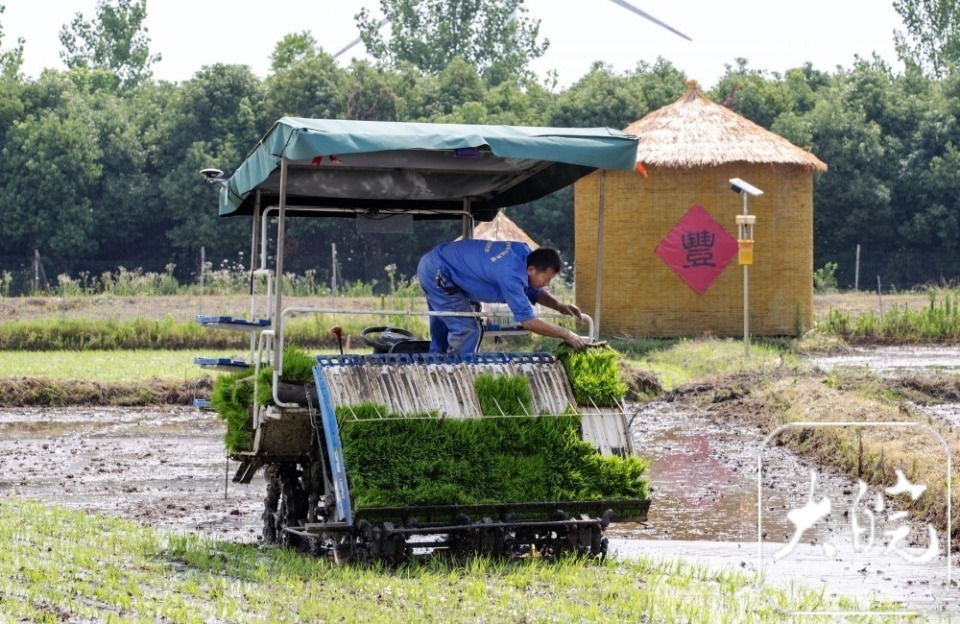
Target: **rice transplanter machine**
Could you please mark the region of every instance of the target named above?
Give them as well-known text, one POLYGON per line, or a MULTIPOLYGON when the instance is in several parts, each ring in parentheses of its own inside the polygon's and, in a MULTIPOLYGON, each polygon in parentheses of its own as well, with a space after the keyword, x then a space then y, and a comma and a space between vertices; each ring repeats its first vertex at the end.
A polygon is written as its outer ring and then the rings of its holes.
MULTIPOLYGON (((464 236, 470 237, 475 219, 490 220, 500 208, 529 202, 567 185, 598 168, 634 169, 637 137, 608 129, 571 129, 349 121, 284 118, 276 122, 228 180, 217 170, 203 170, 207 181, 220 187, 220 216, 251 216, 251 319, 219 316, 198 319, 209 327, 250 332, 250 362, 272 366, 272 404, 251 407, 252 446, 232 457, 240 463, 233 481, 248 484, 262 468, 268 484, 263 516, 265 541, 300 545, 331 553, 337 558, 402 558, 419 548, 502 554, 570 551, 600 555, 607 552, 603 531, 611 521, 645 520, 649 499, 512 501, 478 504, 359 506, 351 496, 352 466, 346 462, 342 440, 344 429, 371 418, 358 407, 366 402, 384 406, 390 414, 434 413, 437 420, 484 418, 473 384, 479 375, 522 375, 531 383, 530 413, 500 416, 529 418, 575 412, 580 415, 580 435, 601 455, 629 456, 633 452, 624 409, 577 405, 563 365, 550 353, 480 352, 466 355, 425 353, 425 342, 409 336, 391 339, 389 328, 379 328, 382 340, 368 339, 376 351, 371 355, 317 355, 311 383, 297 387, 282 383, 285 320, 296 314, 346 312, 339 308, 283 307, 284 222, 291 216, 346 218, 358 223, 388 218, 404 222, 441 218, 462 220, 464 236), (275 218, 275 265, 267 267, 269 219, 275 218), (266 297, 255 293, 256 276, 266 276, 266 297), (266 298, 265 310, 257 310, 257 300, 266 298)), ((197 358, 200 365, 227 370, 250 365, 242 360, 197 358)), ((348 314, 456 314, 437 312, 349 310, 348 314)), ((488 324, 488 336, 520 329, 488 324)), ((496 313, 480 312, 476 315, 488 320, 496 313)))

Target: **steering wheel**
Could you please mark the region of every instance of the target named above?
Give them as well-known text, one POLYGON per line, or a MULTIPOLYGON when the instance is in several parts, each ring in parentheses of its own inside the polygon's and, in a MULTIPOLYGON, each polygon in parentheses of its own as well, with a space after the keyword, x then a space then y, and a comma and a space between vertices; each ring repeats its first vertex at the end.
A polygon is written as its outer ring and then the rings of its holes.
POLYGON ((400 342, 417 339, 417 335, 410 331, 404 329, 387 326, 377 326, 366 328, 362 330, 360 336, 364 343, 373 348, 377 352, 387 352, 395 345, 400 342))

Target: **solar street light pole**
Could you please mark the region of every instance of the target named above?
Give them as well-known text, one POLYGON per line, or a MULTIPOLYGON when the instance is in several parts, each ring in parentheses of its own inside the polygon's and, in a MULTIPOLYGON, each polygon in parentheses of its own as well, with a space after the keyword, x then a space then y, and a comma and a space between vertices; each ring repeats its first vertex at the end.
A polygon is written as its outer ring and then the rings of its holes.
POLYGON ((738 178, 729 179, 732 190, 742 196, 743 202, 742 214, 736 216, 736 222, 738 229, 738 259, 743 268, 743 323, 744 357, 749 357, 750 338, 749 327, 749 266, 753 263, 754 229, 756 217, 748 213, 748 195, 758 196, 762 195, 763 191, 738 178))
MULTIPOLYGON (((743 325, 744 357, 749 357, 750 336, 749 329, 749 265, 741 260, 743 267, 743 325)), ((748 200, 747 193, 741 192, 743 200, 743 216, 748 217, 748 200)), ((744 225, 740 226, 741 230, 744 226, 747 219, 744 219, 744 225)), ((737 244, 742 244, 739 239, 737 244)), ((737 238, 742 239, 742 235, 737 238)))

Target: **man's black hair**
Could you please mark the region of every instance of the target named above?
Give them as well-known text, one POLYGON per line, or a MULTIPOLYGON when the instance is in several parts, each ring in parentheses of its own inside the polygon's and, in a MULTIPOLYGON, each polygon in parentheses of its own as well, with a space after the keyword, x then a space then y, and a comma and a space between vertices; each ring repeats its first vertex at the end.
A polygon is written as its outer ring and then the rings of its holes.
POLYGON ((540 247, 529 254, 527 258, 527 266, 535 268, 538 272, 542 272, 548 269, 553 269, 555 273, 560 273, 562 268, 560 252, 554 248, 544 247, 540 247))

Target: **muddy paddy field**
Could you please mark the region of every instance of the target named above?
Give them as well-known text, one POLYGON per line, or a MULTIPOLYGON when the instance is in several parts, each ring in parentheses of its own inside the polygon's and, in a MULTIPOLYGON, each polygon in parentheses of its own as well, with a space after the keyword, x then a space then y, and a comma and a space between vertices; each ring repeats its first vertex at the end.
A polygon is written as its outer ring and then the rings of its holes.
MULTIPOLYGON (((861 494, 856 480, 834 473, 766 438, 765 432, 745 421, 732 420, 697 399, 701 391, 674 392, 643 406, 632 406, 632 430, 636 453, 651 460, 649 471, 652 505, 647 524, 615 525, 608 530, 612 551, 622 557, 680 558, 710 566, 765 572, 768 581, 795 582, 825 589, 826 593, 881 599, 924 611, 959 615, 957 589, 944 583, 958 572, 941 552, 925 563, 909 563, 902 555, 921 558, 929 541, 926 524, 898 517, 895 500, 874 514, 876 540, 870 549, 855 550, 850 511, 866 522, 865 508, 876 509, 877 488, 861 494), (827 499, 832 506, 779 561, 774 555, 787 547, 797 530, 795 511, 827 499), (906 524, 911 532, 893 551, 888 533, 906 524), (762 451, 764 467, 758 488, 757 467, 762 451), (817 477, 811 499, 811 470, 817 477)), ((259 543, 264 480, 259 476, 246 487, 228 481, 237 465, 224 459, 223 426, 214 413, 187 407, 113 408, 0 408, 0 498, 28 498, 90 512, 122 517, 163 529, 192 532, 234 542, 259 543)), ((842 367, 873 370, 884 376, 956 374, 960 367, 960 349, 873 349, 813 361, 823 372, 842 367)), ((960 396, 931 406, 910 406, 947 427, 960 426, 960 396)), ((737 396, 724 409, 735 410, 737 396)))

